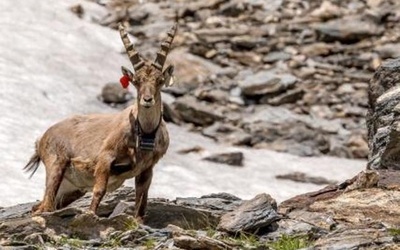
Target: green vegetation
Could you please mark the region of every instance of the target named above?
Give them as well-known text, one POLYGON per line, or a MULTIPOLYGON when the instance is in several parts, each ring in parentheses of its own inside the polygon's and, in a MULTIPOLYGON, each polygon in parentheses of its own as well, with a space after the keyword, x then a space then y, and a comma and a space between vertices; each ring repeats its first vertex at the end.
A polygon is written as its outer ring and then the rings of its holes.
POLYGON ((300 236, 296 236, 282 235, 280 239, 274 242, 266 244, 270 249, 277 250, 294 250, 304 248, 311 246, 311 242, 308 237, 309 236, 304 235, 300 236))
POLYGON ((148 240, 147 238, 143 245, 145 246, 147 250, 151 250, 155 248, 157 242, 156 240, 152 238, 148 238, 148 240))
POLYGON ((120 236, 118 236, 110 238, 107 242, 101 245, 101 248, 113 248, 120 247, 122 245, 121 242, 120 236))
POLYGON ((252 234, 240 233, 238 238, 236 238, 236 242, 240 244, 242 247, 247 248, 257 248, 261 246, 261 243, 259 242, 259 238, 255 235, 252 234))
POLYGON ((217 233, 216 229, 211 227, 208 227, 206 231, 206 233, 207 237, 214 238, 214 237, 217 233))
POLYGON ((400 228, 389 228, 388 231, 391 236, 400 236, 400 228))
POLYGON ((83 243, 82 240, 77 238, 65 236, 66 235, 62 235, 58 242, 55 242, 55 245, 59 246, 63 246, 67 245, 73 248, 81 248, 83 247, 83 243))
POLYGON ((126 231, 133 230, 137 230, 139 228, 139 224, 137 220, 134 218, 131 219, 124 222, 125 229, 126 231))
POLYGON ((221 240, 229 245, 233 245, 238 246, 242 249, 257 249, 262 246, 262 245, 259 240, 259 239, 256 235, 242 232, 239 233, 233 237, 228 236, 224 236, 219 240, 221 240))

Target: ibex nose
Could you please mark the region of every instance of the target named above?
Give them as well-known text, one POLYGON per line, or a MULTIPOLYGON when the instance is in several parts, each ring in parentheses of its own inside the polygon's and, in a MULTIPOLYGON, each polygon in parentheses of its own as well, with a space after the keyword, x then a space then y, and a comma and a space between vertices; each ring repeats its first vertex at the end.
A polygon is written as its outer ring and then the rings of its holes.
POLYGON ((145 102, 150 103, 153 101, 153 97, 149 96, 144 96, 143 99, 145 102))

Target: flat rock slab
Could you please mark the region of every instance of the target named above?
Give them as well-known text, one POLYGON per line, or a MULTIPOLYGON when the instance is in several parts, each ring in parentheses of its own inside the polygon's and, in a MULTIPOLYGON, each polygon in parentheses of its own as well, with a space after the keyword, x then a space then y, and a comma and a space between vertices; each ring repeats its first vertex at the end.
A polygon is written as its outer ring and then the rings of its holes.
POLYGON ((319 185, 322 185, 335 184, 335 182, 327 179, 323 177, 320 177, 310 176, 304 173, 296 171, 291 173, 279 175, 276 176, 277 179, 282 179, 294 181, 294 182, 311 183, 319 185))
POLYGON ((203 126, 211 124, 215 122, 223 119, 222 113, 217 110, 215 106, 207 105, 201 102, 197 101, 197 99, 191 96, 185 96, 177 99, 174 105, 176 111, 185 122, 189 122, 194 124, 203 126))
POLYGON ((377 47, 375 50, 382 58, 395 58, 400 57, 400 44, 396 43, 388 43, 377 47))
POLYGON ((305 235, 313 234, 318 235, 313 247, 317 249, 374 249, 378 246, 387 249, 398 249, 393 247, 398 245, 398 234, 397 230, 400 226, 400 200, 396 197, 400 197, 400 172, 391 170, 363 171, 353 178, 338 185, 332 185, 318 191, 301 195, 288 200, 280 204, 279 211, 285 218, 278 222, 279 227, 277 231, 267 236, 272 237, 293 232, 305 235))
POLYGON ((248 96, 259 96, 269 94, 277 94, 290 88, 297 82, 297 78, 290 74, 285 73, 285 74, 276 73, 272 71, 262 71, 254 74, 252 73, 247 75, 243 77, 243 79, 239 81, 239 87, 241 88, 243 95, 248 96))
POLYGON ((281 218, 276 211, 277 207, 276 201, 270 196, 266 194, 260 194, 251 200, 245 202, 233 211, 223 215, 218 225, 218 229, 224 231, 232 233, 236 233, 244 231, 250 232, 254 232, 258 230, 266 227, 277 221, 281 218))
POLYGON ((331 41, 335 40, 340 41, 344 43, 351 43, 356 42, 369 37, 379 35, 383 33, 383 27, 381 27, 372 22, 365 21, 358 17, 347 17, 345 18, 332 20, 325 23, 319 24, 315 26, 316 31, 321 35, 322 40, 327 41, 331 41))
POLYGON ((205 160, 213 162, 225 164, 233 166, 243 166, 243 164, 244 156, 242 152, 229 152, 227 153, 213 154, 213 155, 203 158, 203 160, 205 160))
POLYGON ((304 212, 321 213, 326 215, 321 217, 330 218, 340 224, 348 226, 363 225, 379 225, 383 223, 386 226, 396 228, 400 227, 400 200, 395 198, 400 196, 400 173, 389 170, 382 170, 380 171, 372 171, 362 172, 352 179, 338 185, 332 185, 318 191, 297 196, 280 204, 279 208, 279 212, 293 218, 297 217, 304 212))
POLYGON ((328 249, 332 250, 351 249, 375 249, 379 246, 387 245, 385 246, 388 247, 383 249, 399 249, 397 248, 390 248, 397 246, 393 241, 393 237, 388 231, 384 229, 364 228, 352 228, 354 229, 336 230, 324 237, 316 241, 314 244, 315 249, 328 249), (372 248, 361 248, 369 246, 372 248))

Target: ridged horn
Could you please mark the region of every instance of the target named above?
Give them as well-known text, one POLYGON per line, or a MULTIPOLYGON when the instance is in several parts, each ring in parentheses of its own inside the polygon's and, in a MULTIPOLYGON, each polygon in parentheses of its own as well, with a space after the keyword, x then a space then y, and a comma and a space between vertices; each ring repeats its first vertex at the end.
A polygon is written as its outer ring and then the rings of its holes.
POLYGON ((130 40, 127 33, 124 28, 122 24, 120 22, 119 26, 119 30, 121 38, 129 58, 132 64, 135 71, 136 73, 144 64, 144 62, 140 57, 139 53, 135 50, 134 46, 130 40))
POLYGON ((157 56, 154 62, 152 65, 159 70, 162 71, 163 67, 170 49, 172 43, 177 30, 177 24, 176 22, 167 34, 168 36, 166 39, 166 40, 161 43, 161 48, 158 53, 157 51, 157 56))

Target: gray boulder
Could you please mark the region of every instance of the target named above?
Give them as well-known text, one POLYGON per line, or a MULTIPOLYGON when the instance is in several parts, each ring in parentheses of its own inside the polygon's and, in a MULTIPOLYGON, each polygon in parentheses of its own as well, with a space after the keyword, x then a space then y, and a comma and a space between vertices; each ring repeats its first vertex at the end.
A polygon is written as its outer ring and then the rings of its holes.
POLYGON ((400 169, 400 149, 399 145, 400 125, 399 123, 400 119, 400 58, 393 60, 388 60, 380 66, 371 80, 369 88, 369 109, 366 119, 368 131, 368 142, 370 150, 368 165, 368 169, 400 169))

